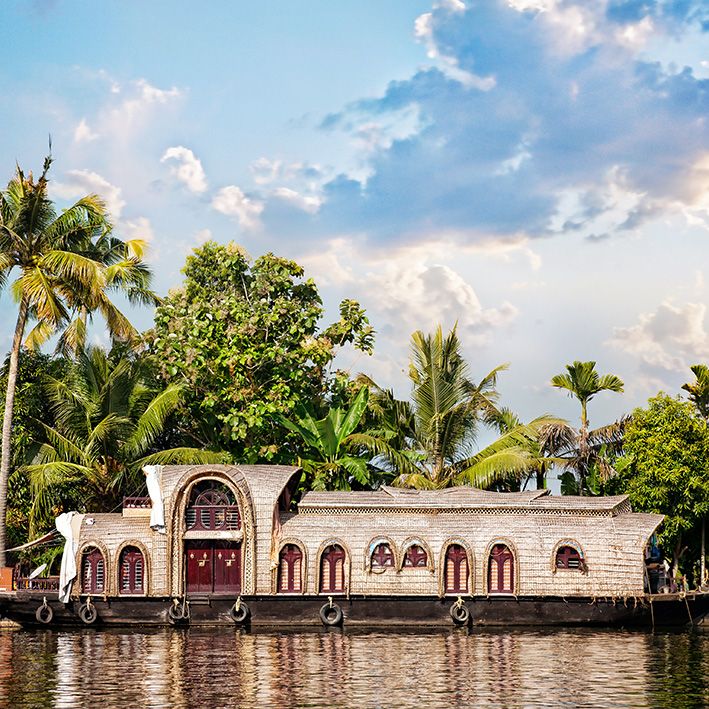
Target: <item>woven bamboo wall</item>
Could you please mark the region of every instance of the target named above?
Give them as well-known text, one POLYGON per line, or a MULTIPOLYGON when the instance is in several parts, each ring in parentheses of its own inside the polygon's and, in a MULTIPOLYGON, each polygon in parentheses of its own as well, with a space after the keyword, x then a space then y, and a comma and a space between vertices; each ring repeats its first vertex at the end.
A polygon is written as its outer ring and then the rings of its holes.
POLYGON ((515 555, 516 595, 593 596, 631 596, 643 593, 644 579, 643 551, 648 538, 662 520, 662 516, 631 513, 627 498, 553 498, 544 491, 504 494, 463 488, 434 492, 405 491, 388 488, 372 493, 308 493, 301 502, 299 513, 278 513, 278 499, 298 469, 278 466, 167 466, 161 471, 168 535, 151 531, 148 517, 124 517, 120 514, 87 514, 82 526, 79 552, 90 543, 102 549, 107 557, 107 596, 118 592, 118 556, 125 543, 140 545, 146 555, 148 594, 157 596, 181 594, 183 512, 189 486, 202 478, 215 477, 231 484, 242 508, 244 561, 243 594, 275 594, 278 551, 285 542, 299 544, 304 552, 304 593, 316 593, 321 551, 330 543, 339 543, 347 552, 347 592, 360 595, 441 595, 445 550, 450 543, 460 544, 469 552, 470 594, 486 595, 488 557, 493 543, 506 543, 515 555), (370 570, 370 548, 376 539, 388 540, 397 559, 396 567, 380 572, 370 570), (587 571, 555 568, 555 551, 565 541, 581 548, 587 571), (415 540, 428 550, 428 568, 402 568, 404 547, 415 540))
POLYGON ((514 553, 516 577, 515 591, 517 595, 594 596, 631 596, 643 593, 644 573, 643 551, 647 539, 661 520, 661 516, 626 513, 616 516, 559 516, 544 514, 511 514, 502 509, 497 513, 451 512, 397 513, 373 512, 366 514, 298 514, 283 523, 283 534, 289 538, 301 540, 307 551, 310 589, 318 575, 319 553, 324 539, 340 543, 349 554, 349 593, 371 595, 442 594, 442 562, 447 544, 454 542, 468 548, 473 595, 487 594, 487 566, 490 549, 494 543, 506 543, 514 553), (418 537, 427 544, 434 557, 430 569, 388 569, 377 574, 368 569, 368 558, 371 541, 383 537, 390 539, 396 556, 401 557, 404 542, 412 537, 418 537), (576 542, 583 550, 587 572, 571 569, 555 569, 554 552, 561 541, 576 542))

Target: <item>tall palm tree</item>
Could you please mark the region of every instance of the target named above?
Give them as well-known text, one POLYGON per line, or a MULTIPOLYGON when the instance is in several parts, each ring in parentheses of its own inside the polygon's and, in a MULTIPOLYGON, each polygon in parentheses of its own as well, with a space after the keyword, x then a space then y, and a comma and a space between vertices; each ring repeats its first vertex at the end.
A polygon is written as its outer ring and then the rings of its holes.
POLYGON ((612 374, 599 375, 595 368, 595 361, 575 361, 570 365, 566 365, 567 372, 553 376, 551 383, 554 387, 566 390, 570 396, 575 397, 581 403, 581 425, 578 436, 578 452, 575 458, 575 468, 579 478, 579 493, 583 496, 586 481, 590 468, 592 449, 589 431, 588 404, 594 396, 603 391, 623 392, 624 383, 620 378, 612 374))
MULTIPOLYGON (((147 298, 149 274, 140 257, 141 241, 126 242, 122 247, 110 237, 110 226, 104 203, 97 195, 87 195, 59 214, 48 196, 48 173, 53 159, 48 155, 38 180, 18 167, 14 177, 0 194, 0 288, 6 284, 12 270, 17 268, 19 276, 12 285, 12 293, 19 305, 10 355, 2 434, 2 454, 0 458, 0 566, 5 565, 7 484, 11 461, 11 433, 18 364, 27 323, 37 321, 24 344, 35 348, 72 321, 72 313, 83 313, 84 332, 86 319, 95 309, 104 312, 111 335, 120 340, 129 340, 134 331, 126 319, 110 302, 107 292, 120 288, 130 293, 135 287, 147 298), (117 257, 122 250, 123 258, 117 257)), ((82 345, 83 337, 73 337, 70 324, 65 339, 73 342, 74 352, 82 345)))
POLYGON ((29 319, 36 320, 45 332, 53 331, 69 318, 64 298, 80 288, 86 290, 98 290, 105 284, 101 263, 78 253, 78 245, 85 241, 87 232, 93 232, 106 224, 105 205, 96 195, 86 196, 58 216, 47 194, 47 174, 52 162, 51 157, 46 157, 40 178, 35 181, 31 173, 26 176, 18 166, 15 176, 0 195, 0 285, 5 285, 13 268, 19 269, 20 275, 12 285, 12 292, 19 306, 10 355, 2 434, 2 454, 0 460, 0 566, 5 565, 6 532, 7 484, 11 458, 11 428, 19 358, 26 325, 29 319))
POLYGON ((62 379, 47 377, 45 383, 46 394, 54 417, 54 425, 37 421, 44 433, 34 462, 24 468, 30 478, 34 501, 29 515, 31 531, 35 533, 60 495, 67 494, 83 508, 110 510, 128 493, 143 485, 139 469, 148 464, 199 463, 224 462, 220 453, 185 447, 155 450, 169 417, 180 403, 182 387, 176 384, 159 390, 149 384, 143 362, 123 348, 115 348, 110 354, 95 346, 79 354, 70 375, 62 379))
POLYGON ((445 337, 440 326, 431 336, 418 331, 412 337, 409 375, 413 386, 411 402, 396 400, 391 392, 380 388, 372 381, 374 409, 382 425, 391 427, 402 451, 398 459, 387 461, 398 476, 395 481, 399 485, 425 489, 435 489, 457 484, 487 486, 512 474, 518 475, 527 470, 531 460, 529 444, 546 417, 527 424, 517 423, 482 450, 476 450, 476 439, 481 425, 491 424, 501 414, 496 405, 498 395, 495 388, 498 375, 507 365, 498 366, 477 383, 469 379, 468 366, 460 353, 460 343, 455 328, 445 337))

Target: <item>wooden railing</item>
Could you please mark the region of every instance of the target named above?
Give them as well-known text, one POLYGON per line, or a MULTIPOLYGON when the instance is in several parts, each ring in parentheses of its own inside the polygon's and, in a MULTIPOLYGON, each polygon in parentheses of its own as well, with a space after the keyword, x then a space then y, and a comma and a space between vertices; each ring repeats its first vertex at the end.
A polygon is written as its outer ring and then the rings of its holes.
POLYGON ((123 497, 123 509, 150 509, 152 506, 150 497, 123 497))
POLYGON ((59 576, 50 576, 48 577, 39 577, 31 579, 26 577, 19 577, 16 581, 16 586, 18 590, 59 591, 59 576))
POLYGON ((186 510, 186 526, 188 531, 231 531, 240 529, 240 519, 238 506, 223 506, 197 506, 191 507, 186 510))

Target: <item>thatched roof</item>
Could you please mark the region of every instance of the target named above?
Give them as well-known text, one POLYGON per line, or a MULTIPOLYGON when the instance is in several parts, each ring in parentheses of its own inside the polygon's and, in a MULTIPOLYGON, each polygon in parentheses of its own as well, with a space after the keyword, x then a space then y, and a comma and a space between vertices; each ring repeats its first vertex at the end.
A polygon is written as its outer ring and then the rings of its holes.
POLYGON ((603 497, 551 496, 548 490, 540 490, 508 493, 487 491, 465 486, 436 490, 416 490, 384 486, 377 491, 369 492, 308 492, 302 499, 298 507, 300 512, 335 511, 351 510, 360 511, 376 509, 397 511, 432 510, 455 510, 515 512, 537 512, 542 514, 549 512, 573 514, 611 516, 631 511, 627 495, 603 497))

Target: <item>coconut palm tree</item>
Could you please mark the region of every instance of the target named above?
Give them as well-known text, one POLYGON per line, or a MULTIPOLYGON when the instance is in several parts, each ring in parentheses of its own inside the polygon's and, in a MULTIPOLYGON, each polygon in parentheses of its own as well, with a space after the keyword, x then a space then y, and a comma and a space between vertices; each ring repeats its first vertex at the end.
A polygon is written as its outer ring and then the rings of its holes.
MULTIPOLYGON (((566 390, 570 396, 577 398, 581 405, 581 424, 578 434, 576 450, 573 460, 573 466, 578 476, 580 494, 583 496, 587 477, 589 473, 594 449, 600 442, 589 433, 588 404, 593 397, 602 391, 623 392, 624 383, 620 378, 612 374, 599 375, 595 368, 596 363, 592 361, 575 361, 570 365, 566 365, 567 373, 555 375, 551 381, 552 386, 566 390)), ((599 428, 600 438, 603 438, 603 430, 599 428)), ((612 437, 615 433, 610 430, 606 432, 612 437)))
MULTIPOLYGON (((2 435, 2 454, 0 460, 0 566, 5 565, 7 484, 11 461, 11 432, 18 365, 27 323, 37 321, 24 344, 35 348, 72 321, 72 313, 83 313, 84 331, 86 319, 94 310, 101 310, 106 317, 109 330, 116 339, 128 340, 134 332, 127 320, 110 302, 108 292, 119 288, 127 291, 130 298, 136 288, 145 298, 149 287, 149 273, 140 258, 141 241, 126 242, 122 247, 109 237, 110 227, 104 203, 97 195, 87 195, 58 215, 48 195, 48 173, 53 159, 48 155, 38 180, 18 167, 15 176, 0 194, 0 288, 6 284, 13 269, 19 270, 19 276, 12 285, 12 293, 19 305, 9 362, 2 435)), ((72 341, 75 352, 83 341, 70 326, 64 340, 72 341)))
POLYGON ((57 328, 69 318, 65 297, 79 289, 98 290, 105 284, 101 264, 78 252, 78 246, 86 241, 87 233, 93 233, 106 223, 105 204, 95 195, 86 196, 58 216, 47 195, 48 173, 52 160, 47 156, 40 178, 35 181, 31 173, 26 176, 18 166, 15 176, 0 195, 0 285, 5 285, 12 270, 18 268, 20 275, 12 285, 12 292, 19 305, 9 362, 2 435, 2 454, 0 460, 0 566, 5 565, 7 485, 11 456, 11 427, 19 357, 27 322, 32 319, 42 324, 41 329, 47 333, 57 328))
MULTIPOLYGON (((125 295, 131 305, 158 305, 161 301, 150 288, 152 273, 142 259, 147 245, 143 239, 122 240, 114 236, 110 230, 104 230, 96 239, 88 241, 82 248, 84 254, 104 265, 105 286, 101 290, 89 289, 71 294, 70 301, 72 316, 71 322, 64 328, 57 345, 57 350, 72 357, 84 348, 88 323, 95 312, 101 313, 114 343, 139 344, 140 335, 127 318, 116 306, 111 299, 111 294, 125 295)), ((42 344, 41 332, 39 337, 30 344, 42 344)))
POLYGON ((155 450, 169 418, 180 403, 182 387, 174 384, 160 390, 149 383, 144 363, 124 348, 115 348, 109 353, 96 346, 80 353, 70 374, 62 379, 47 377, 44 385, 55 425, 37 421, 43 432, 34 462, 23 469, 30 477, 33 501, 30 516, 31 533, 35 533, 59 498, 66 496, 83 509, 110 510, 127 494, 143 485, 140 469, 146 464, 159 464, 223 462, 223 454, 186 447, 155 450))
POLYGON ((476 383, 469 378, 468 367, 460 352, 460 343, 455 328, 445 337, 440 326, 431 336, 418 331, 412 337, 409 375, 413 386, 411 402, 396 400, 391 391, 383 390, 370 380, 366 380, 373 389, 373 409, 381 425, 390 428, 401 452, 397 460, 388 460, 390 467, 397 475, 396 484, 423 489, 435 489, 457 484, 466 484, 484 487, 512 475, 519 475, 528 470, 531 460, 529 442, 534 439, 539 428, 551 419, 543 417, 528 424, 517 423, 486 447, 476 451, 476 438, 481 426, 492 423, 502 415, 496 404, 498 396, 495 388, 498 375, 507 365, 498 366, 476 383))

